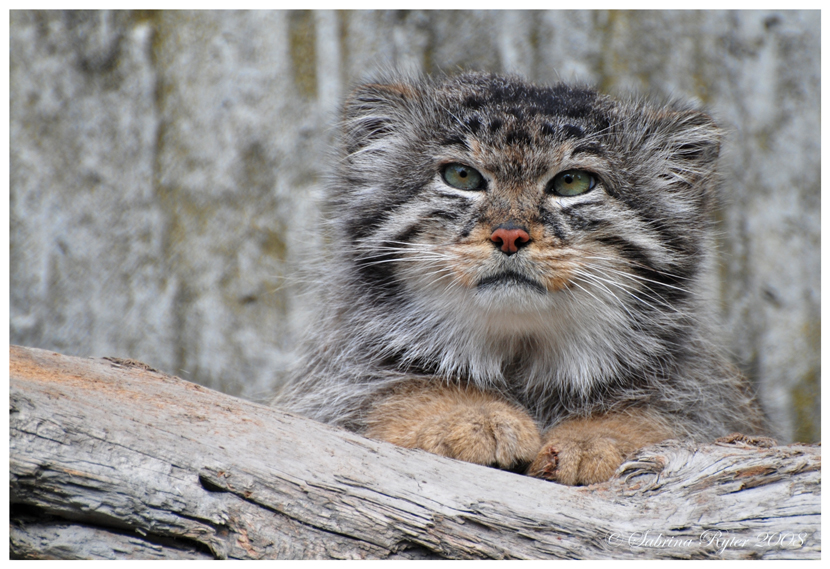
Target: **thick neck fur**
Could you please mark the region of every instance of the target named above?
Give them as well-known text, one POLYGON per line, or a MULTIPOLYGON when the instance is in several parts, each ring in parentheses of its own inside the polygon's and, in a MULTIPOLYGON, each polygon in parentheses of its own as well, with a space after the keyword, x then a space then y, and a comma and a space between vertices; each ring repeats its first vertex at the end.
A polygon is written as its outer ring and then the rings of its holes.
POLYGON ((618 377, 625 367, 645 370, 656 360, 669 356, 668 348, 634 323, 622 299, 602 289, 593 291, 575 288, 544 295, 512 298, 509 292, 466 290, 437 283, 435 287, 403 292, 395 299, 344 297, 341 320, 352 339, 344 348, 349 360, 375 366, 382 362, 400 371, 426 370, 449 381, 468 382, 487 389, 536 392, 543 385, 585 396, 618 377))

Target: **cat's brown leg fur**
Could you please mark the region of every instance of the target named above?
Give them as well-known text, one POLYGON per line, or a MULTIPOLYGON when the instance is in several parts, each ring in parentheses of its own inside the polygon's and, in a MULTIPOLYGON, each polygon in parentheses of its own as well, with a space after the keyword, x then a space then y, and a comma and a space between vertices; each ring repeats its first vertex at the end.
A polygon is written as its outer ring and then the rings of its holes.
POLYGON ((662 441, 672 437, 673 433, 667 423, 659 417, 640 411, 623 412, 567 421, 552 428, 543 437, 543 447, 529 468, 527 474, 569 485, 585 485, 608 480, 620 465, 636 451, 644 446, 662 441))
POLYGON ((367 419, 368 428, 365 434, 370 437, 387 441, 408 448, 418 448, 437 454, 479 464, 511 469, 528 463, 536 457, 541 446, 540 433, 534 421, 525 411, 494 394, 470 388, 417 383, 395 391, 374 405, 367 419))

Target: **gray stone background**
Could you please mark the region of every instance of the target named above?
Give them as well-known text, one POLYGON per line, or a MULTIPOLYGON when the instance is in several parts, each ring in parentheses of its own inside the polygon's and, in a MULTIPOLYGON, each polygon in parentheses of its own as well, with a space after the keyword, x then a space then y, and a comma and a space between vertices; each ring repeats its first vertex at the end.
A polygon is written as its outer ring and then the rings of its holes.
POLYGON ((426 12, 12 12, 10 19, 10 341, 76 355, 135 358, 170 373, 249 399, 267 401, 279 372, 291 362, 295 340, 305 324, 301 266, 322 245, 315 202, 329 164, 327 153, 340 99, 354 83, 381 64, 425 71, 468 69, 517 72, 539 82, 579 79, 611 92, 630 90, 702 101, 729 132, 722 165, 725 180, 714 291, 730 352, 754 383, 782 441, 820 439, 820 12, 426 12))

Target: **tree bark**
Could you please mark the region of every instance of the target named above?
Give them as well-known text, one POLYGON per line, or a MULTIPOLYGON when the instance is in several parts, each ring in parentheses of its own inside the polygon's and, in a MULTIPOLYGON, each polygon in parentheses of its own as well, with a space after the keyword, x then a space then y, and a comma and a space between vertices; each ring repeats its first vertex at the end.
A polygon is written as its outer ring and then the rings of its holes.
POLYGON ((210 390, 129 360, 68 357, 37 349, 12 347, 10 371, 10 542, 12 558, 242 558, 820 558, 820 447, 813 445, 771 446, 739 436, 703 446, 673 440, 641 451, 635 459, 623 465, 610 482, 584 487, 571 487, 397 447, 210 390))

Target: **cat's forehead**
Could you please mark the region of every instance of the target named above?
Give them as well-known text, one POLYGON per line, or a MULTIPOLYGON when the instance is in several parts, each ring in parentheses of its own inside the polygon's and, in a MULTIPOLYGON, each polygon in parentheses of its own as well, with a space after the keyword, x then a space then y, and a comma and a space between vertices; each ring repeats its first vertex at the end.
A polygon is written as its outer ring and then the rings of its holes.
POLYGON ((495 170, 510 170, 511 175, 523 170, 524 174, 536 175, 549 167, 551 158, 562 156, 565 151, 579 150, 599 153, 601 145, 600 133, 607 131, 610 121, 609 100, 592 90, 562 85, 543 87, 499 77, 483 76, 463 77, 439 87, 433 99, 437 114, 443 117, 443 127, 439 144, 454 145, 473 151, 477 158, 490 163, 495 170))
POLYGON ((532 114, 541 114, 549 116, 565 116, 583 119, 595 111, 599 96, 596 90, 560 84, 549 86, 542 86, 511 78, 485 75, 462 75, 451 81, 438 85, 436 91, 448 99, 459 101, 464 106, 471 109, 486 108, 490 110, 504 109, 514 111, 519 109, 532 114))
POLYGON ((536 134, 549 137, 577 138, 607 127, 609 122, 609 100, 591 89, 564 85, 540 86, 508 78, 484 75, 464 75, 437 87, 434 98, 439 114, 443 109, 450 119, 449 123, 464 127, 476 134, 488 132, 494 135, 501 132, 508 142, 529 138, 536 134))

